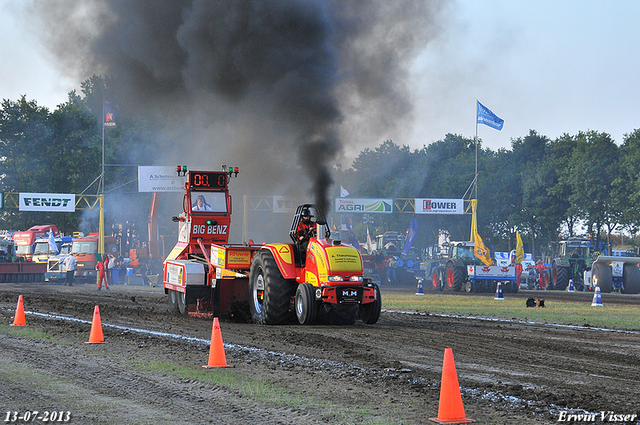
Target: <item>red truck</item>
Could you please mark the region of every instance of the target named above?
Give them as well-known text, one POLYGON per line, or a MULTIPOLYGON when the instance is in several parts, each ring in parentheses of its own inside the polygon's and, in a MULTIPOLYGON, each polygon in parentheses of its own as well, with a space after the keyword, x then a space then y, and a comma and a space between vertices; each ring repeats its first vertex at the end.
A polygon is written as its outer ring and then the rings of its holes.
MULTIPOLYGON (((98 233, 90 233, 88 236, 74 239, 72 244, 71 253, 77 259, 75 277, 79 280, 84 281, 96 280, 96 269, 99 237, 98 233)), ((118 258, 118 249, 117 238, 112 236, 104 236, 104 253, 118 258)))
POLYGON ((15 251, 17 257, 25 261, 32 261, 35 244, 37 239, 48 237, 50 229, 56 238, 60 236, 60 233, 55 225, 36 225, 25 231, 19 232, 15 232, 13 235, 13 240, 15 244, 15 251))

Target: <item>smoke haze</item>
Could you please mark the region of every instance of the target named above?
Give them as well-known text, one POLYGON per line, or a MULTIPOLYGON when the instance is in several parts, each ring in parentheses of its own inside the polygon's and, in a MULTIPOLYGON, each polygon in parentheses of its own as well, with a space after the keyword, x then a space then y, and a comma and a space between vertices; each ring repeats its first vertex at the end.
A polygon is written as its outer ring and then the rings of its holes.
POLYGON ((159 1, 95 0, 34 1, 32 12, 46 25, 43 38, 64 70, 81 81, 95 74, 114 76, 121 113, 136 113, 164 123, 153 136, 159 154, 146 165, 188 164, 190 168, 219 169, 221 163, 241 167, 243 194, 281 194, 309 199, 326 207, 331 195, 335 164, 348 154, 390 138, 397 140, 411 131, 413 102, 408 71, 417 55, 438 32, 438 15, 447 1, 348 1, 240 0, 230 1, 185 0, 159 1))

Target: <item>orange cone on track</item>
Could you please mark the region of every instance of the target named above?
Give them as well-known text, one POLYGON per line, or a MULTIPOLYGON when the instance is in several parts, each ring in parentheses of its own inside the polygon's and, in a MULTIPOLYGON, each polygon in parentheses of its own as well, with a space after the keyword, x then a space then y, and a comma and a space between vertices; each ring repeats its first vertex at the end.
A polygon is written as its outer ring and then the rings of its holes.
POLYGON ((210 350, 208 362, 208 365, 201 367, 208 368, 229 367, 226 362, 226 359, 223 342, 220 327, 219 320, 216 316, 214 319, 211 338, 210 350))
POLYGON ((454 362, 452 348, 446 348, 445 350, 442 374, 438 416, 437 418, 428 418, 432 421, 439 423, 451 424, 464 423, 472 423, 476 420, 466 418, 462 401, 461 394, 454 362))
POLYGON ((20 295, 18 301, 13 323, 12 326, 26 326, 26 323, 23 302, 23 297, 24 296, 20 295))
POLYGON ((84 343, 86 344, 101 343, 105 343, 104 339, 103 334, 101 322, 99 308, 96 304, 94 311, 89 341, 84 343))

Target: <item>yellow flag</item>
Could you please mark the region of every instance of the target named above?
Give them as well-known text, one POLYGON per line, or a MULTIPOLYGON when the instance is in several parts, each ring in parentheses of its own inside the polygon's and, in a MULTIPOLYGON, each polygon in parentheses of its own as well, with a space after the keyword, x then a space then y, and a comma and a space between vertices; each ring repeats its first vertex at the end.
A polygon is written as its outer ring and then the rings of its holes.
POLYGON ((492 265, 492 262, 490 252, 485 246, 477 231, 474 234, 474 252, 475 256, 481 260, 484 264, 488 266, 492 265))
POLYGON ((516 248, 516 264, 520 264, 524 259, 524 249, 522 240, 520 235, 518 231, 516 231, 516 243, 517 241, 516 248))

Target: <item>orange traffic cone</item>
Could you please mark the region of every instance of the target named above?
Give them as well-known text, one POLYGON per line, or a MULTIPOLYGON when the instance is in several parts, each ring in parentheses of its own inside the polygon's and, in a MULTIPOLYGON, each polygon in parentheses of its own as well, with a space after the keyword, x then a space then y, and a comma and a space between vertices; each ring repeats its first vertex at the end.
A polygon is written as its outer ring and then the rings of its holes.
POLYGON ((19 294, 19 297, 13 323, 12 326, 26 326, 26 323, 23 302, 23 296, 19 294))
POLYGON ((208 368, 229 367, 226 362, 226 358, 224 350, 223 342, 218 318, 216 316, 214 319, 211 337, 210 351, 208 361, 208 365, 201 367, 208 368))
POLYGON ((451 347, 445 349, 441 383, 438 416, 437 418, 428 418, 432 421, 439 423, 453 424, 460 423, 472 423, 476 420, 466 418, 462 401, 455 365, 451 347))
POLYGON ((104 339, 103 334, 101 322, 99 308, 96 304, 94 311, 89 341, 84 343, 86 344, 101 343, 105 343, 104 339))

